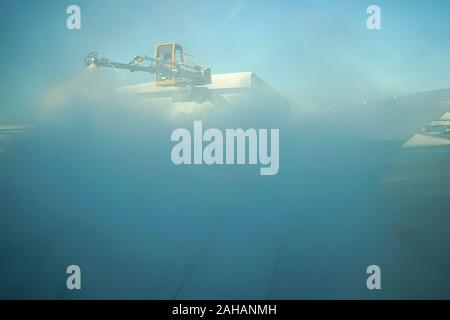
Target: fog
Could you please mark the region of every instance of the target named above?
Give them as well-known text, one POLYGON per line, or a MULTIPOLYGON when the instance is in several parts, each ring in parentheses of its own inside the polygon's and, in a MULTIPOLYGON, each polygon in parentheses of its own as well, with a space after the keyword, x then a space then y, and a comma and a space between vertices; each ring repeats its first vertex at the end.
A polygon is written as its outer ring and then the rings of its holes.
MULTIPOLYGON (((104 3, 79 1, 86 18, 83 32, 73 34, 63 28, 65 16, 54 18, 66 5, 27 5, 45 19, 36 29, 21 5, 10 2, 4 6, 11 13, 1 20, 5 27, 21 26, 18 39, 2 30, 1 38, 11 44, 0 55, 11 62, 1 76, 1 123, 32 123, 32 129, 20 136, 0 155, 0 263, 2 267, 0 298, 114 298, 161 299, 230 298, 234 299, 301 298, 448 298, 448 240, 444 235, 448 221, 442 210, 448 198, 422 197, 421 208, 410 215, 412 205, 382 182, 397 172, 391 170, 403 159, 399 153, 400 139, 383 140, 348 124, 348 105, 366 106, 371 114, 386 103, 371 103, 399 95, 449 86, 448 77, 433 64, 416 64, 418 57, 431 61, 448 49, 443 44, 415 54, 414 49, 436 43, 434 37, 414 39, 407 16, 402 24, 388 13, 385 20, 392 25, 385 36, 365 33, 365 8, 352 2, 325 10, 306 0, 302 10, 294 10, 295 4, 267 4, 251 15, 253 3, 245 1, 238 6, 205 1, 193 7, 185 2, 175 2, 179 12, 170 17, 178 23, 167 23, 162 15, 152 15, 151 24, 146 13, 164 9, 164 4, 135 1, 125 7, 115 2, 103 12, 104 3), (275 104, 257 96, 228 108, 204 107, 174 116, 172 104, 159 104, 116 93, 119 86, 150 80, 148 75, 125 73, 125 79, 112 70, 94 70, 81 67, 85 53, 96 50, 111 59, 125 62, 143 50, 149 51, 161 38, 180 41, 215 73, 253 71, 287 98, 275 104), (280 170, 276 176, 260 176, 258 166, 175 166, 170 159, 172 131, 177 128, 192 129, 194 120, 202 120, 206 128, 280 128, 280 170), (65 290, 65 268, 71 263, 82 267, 84 288, 80 293, 65 290), (366 267, 374 263, 383 269, 383 290, 378 293, 366 290, 366 267), (437 224, 423 218, 432 202, 437 224), (26 46, 33 47, 33 54, 23 51, 26 46), (396 41, 399 33, 408 43, 396 41)), ((386 7, 400 15, 401 8, 386 2, 386 7)), ((440 25, 439 19, 423 32, 430 32, 440 25)))

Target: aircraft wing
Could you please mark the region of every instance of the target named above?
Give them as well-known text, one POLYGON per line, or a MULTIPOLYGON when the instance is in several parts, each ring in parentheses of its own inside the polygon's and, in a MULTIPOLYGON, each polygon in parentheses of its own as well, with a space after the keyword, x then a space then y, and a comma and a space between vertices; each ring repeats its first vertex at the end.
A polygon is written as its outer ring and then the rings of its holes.
POLYGON ((5 149, 7 145, 11 143, 14 137, 18 135, 26 132, 30 127, 30 125, 0 125, 0 153, 5 149))
MULTIPOLYGON (((401 96, 374 102, 367 102, 341 109, 337 115, 345 124, 369 137, 379 139, 387 139, 404 141, 410 138, 422 128, 431 123, 434 129, 443 129, 445 125, 436 126, 437 122, 433 121, 447 121, 440 123, 448 125, 448 115, 445 114, 450 111, 450 88, 402 96, 401 96)), ((426 136, 437 136, 430 131, 426 136)))
POLYGON ((260 78, 252 72, 240 72, 234 73, 216 74, 212 75, 212 83, 206 86, 189 88, 185 87, 164 87, 158 86, 153 82, 148 82, 140 84, 123 87, 119 89, 119 92, 124 93, 136 94, 145 98, 153 99, 166 98, 171 98, 173 102, 187 102, 196 101, 201 103, 205 102, 209 102, 217 106, 227 106, 232 105, 247 97, 255 98, 263 95, 265 99, 270 98, 279 101, 285 101, 284 97, 260 78))
POLYGON ((428 125, 420 130, 420 132, 416 133, 405 142, 402 146, 402 148, 432 147, 445 146, 450 145, 450 112, 446 112, 446 113, 436 120, 433 121, 428 125))

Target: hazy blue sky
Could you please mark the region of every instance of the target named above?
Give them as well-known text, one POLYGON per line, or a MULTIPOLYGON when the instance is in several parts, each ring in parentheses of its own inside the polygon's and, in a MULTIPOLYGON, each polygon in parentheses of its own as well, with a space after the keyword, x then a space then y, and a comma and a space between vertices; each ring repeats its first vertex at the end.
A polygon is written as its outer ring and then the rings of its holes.
MULTIPOLYGON (((17 1, 7 0, 0 3, 0 30, 2 67, 0 92, 1 110, 21 110, 46 88, 52 80, 79 67, 88 52, 99 51, 103 56, 126 62, 139 53, 152 54, 155 43, 163 41, 177 41, 183 44, 186 51, 195 55, 198 63, 207 64, 215 73, 245 71, 254 71, 284 94, 309 106, 332 103, 343 104, 379 98, 392 94, 402 94, 450 86, 448 72, 450 65, 450 43, 447 38, 450 33, 449 2, 417 0, 411 1, 378 0, 374 1, 259 1, 240 0, 226 1, 153 1, 147 0, 115 1, 97 0, 58 1, 17 1), (82 31, 70 31, 65 28, 66 9, 69 4, 78 4, 82 11, 82 31), (378 4, 382 11, 382 31, 369 31, 366 27, 366 8, 371 4, 378 4)), ((142 80, 145 76, 129 77, 135 81, 142 80)))

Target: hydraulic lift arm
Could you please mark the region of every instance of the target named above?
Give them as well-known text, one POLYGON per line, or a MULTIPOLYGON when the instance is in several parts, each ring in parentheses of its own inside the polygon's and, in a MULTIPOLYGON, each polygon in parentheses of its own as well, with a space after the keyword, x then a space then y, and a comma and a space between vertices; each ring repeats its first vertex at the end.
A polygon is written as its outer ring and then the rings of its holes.
POLYGON ((178 84, 197 86, 203 86, 211 83, 211 71, 200 66, 187 64, 175 64, 169 65, 163 64, 160 60, 143 55, 137 56, 128 64, 124 63, 113 62, 106 58, 99 58, 97 52, 94 52, 87 55, 84 61, 85 65, 89 66, 94 65, 98 67, 102 67, 128 70, 132 72, 140 71, 159 75, 168 79, 183 79, 182 81, 178 81, 178 84), (150 65, 143 65, 146 61, 150 62, 150 65))
POLYGON ((136 56, 129 64, 113 62, 111 60, 104 58, 98 58, 98 52, 94 52, 87 55, 84 61, 85 65, 89 66, 91 65, 95 65, 98 67, 104 67, 116 69, 123 69, 128 70, 132 72, 138 71, 152 73, 156 73, 156 59, 150 58, 144 55, 140 56, 136 56), (148 66, 141 65, 146 61, 150 61, 153 63, 148 66))

